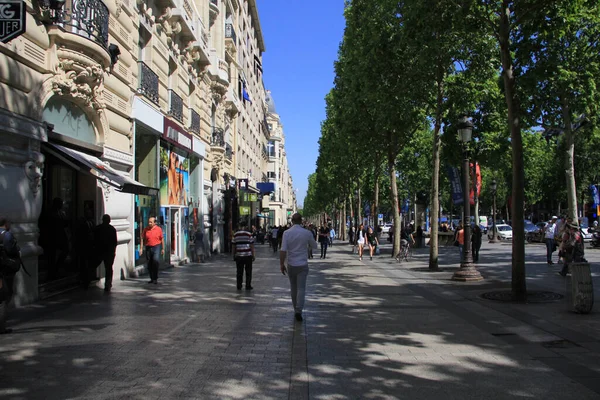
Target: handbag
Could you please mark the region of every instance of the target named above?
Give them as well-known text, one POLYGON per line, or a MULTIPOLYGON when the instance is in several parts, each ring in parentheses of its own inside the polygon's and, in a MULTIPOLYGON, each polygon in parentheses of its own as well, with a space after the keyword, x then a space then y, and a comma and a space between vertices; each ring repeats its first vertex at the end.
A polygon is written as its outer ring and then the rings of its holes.
POLYGON ((375 254, 378 255, 380 255, 380 248, 378 245, 375 250, 375 254))
POLYGON ((460 243, 459 242, 458 240, 455 240, 453 245, 457 247, 458 247, 460 243))

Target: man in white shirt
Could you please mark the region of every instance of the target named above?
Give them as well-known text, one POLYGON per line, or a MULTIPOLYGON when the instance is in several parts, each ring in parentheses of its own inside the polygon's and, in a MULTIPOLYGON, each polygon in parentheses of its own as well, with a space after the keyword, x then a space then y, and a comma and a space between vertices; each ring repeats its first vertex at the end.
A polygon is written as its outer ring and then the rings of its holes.
POLYGON ((547 262, 549 265, 553 264, 552 258, 552 254, 555 249, 555 240, 554 240, 556 225, 557 217, 553 216, 551 220, 548 224, 545 229, 545 238, 547 253, 547 262))
POLYGON ((315 240, 312 232, 302 227, 302 217, 299 213, 295 213, 292 217, 293 226, 284 232, 280 252, 280 267, 282 274, 288 274, 290 282, 292 303, 294 308, 296 321, 303 321, 302 315, 305 299, 305 292, 307 276, 309 271, 308 264, 308 248, 317 249, 318 245, 315 240), (287 256, 287 269, 285 263, 287 256))

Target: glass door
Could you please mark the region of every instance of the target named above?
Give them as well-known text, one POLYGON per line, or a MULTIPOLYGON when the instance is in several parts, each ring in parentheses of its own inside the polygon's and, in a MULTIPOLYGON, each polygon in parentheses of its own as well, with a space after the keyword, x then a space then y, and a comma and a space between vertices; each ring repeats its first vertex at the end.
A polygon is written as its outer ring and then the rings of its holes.
POLYGON ((180 258, 181 254, 180 237, 181 232, 180 209, 176 208, 171 208, 170 221, 170 233, 171 239, 170 244, 171 256, 175 258, 180 258))

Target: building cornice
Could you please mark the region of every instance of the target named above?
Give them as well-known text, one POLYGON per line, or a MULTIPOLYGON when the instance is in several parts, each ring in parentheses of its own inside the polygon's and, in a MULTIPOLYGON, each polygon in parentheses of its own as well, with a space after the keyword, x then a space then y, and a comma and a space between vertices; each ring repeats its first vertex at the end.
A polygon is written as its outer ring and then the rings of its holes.
POLYGON ((261 52, 265 52, 266 50, 262 31, 256 2, 256 0, 248 0, 248 4, 252 19, 254 20, 254 26, 259 48, 261 52))

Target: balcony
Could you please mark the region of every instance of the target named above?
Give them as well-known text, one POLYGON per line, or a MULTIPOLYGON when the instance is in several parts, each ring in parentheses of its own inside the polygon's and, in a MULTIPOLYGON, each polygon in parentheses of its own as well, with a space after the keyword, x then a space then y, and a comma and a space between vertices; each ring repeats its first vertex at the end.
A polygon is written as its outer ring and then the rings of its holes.
POLYGON ((49 24, 60 26, 67 32, 73 33, 91 40, 97 43, 105 49, 108 49, 109 21, 109 14, 108 7, 100 0, 67 0, 64 4, 63 8, 48 8, 41 5, 42 10, 45 12, 45 19, 49 24))
POLYGON ((213 23, 219 13, 219 1, 217 0, 210 0, 210 14, 211 24, 213 23))
POLYGON ((227 62, 217 57, 216 51, 212 51, 210 61, 210 65, 208 69, 208 73, 211 79, 225 86, 229 86, 229 70, 227 62))
POLYGON ((191 43, 192 50, 198 51, 198 57, 197 61, 202 64, 206 64, 210 63, 210 51, 208 45, 208 37, 205 26, 199 16, 196 22, 196 26, 195 30, 197 33, 196 40, 191 43))
POLYGON ((237 95, 235 85, 231 85, 228 89, 226 98, 225 103, 226 108, 232 113, 235 114, 240 113, 242 109, 240 101, 237 95))
POLYGON ((224 132, 222 128, 213 127, 212 132, 211 146, 214 148, 220 148, 223 153, 225 150, 225 137, 224 132))
POLYGON ((155 104, 159 106, 159 80, 158 75, 151 70, 149 66, 142 61, 138 61, 139 67, 139 80, 138 93, 143 95, 155 104))
POLYGON ((228 50, 234 55, 237 51, 237 36, 234 27, 232 23, 226 23, 225 26, 225 44, 228 50))
POLYGON ((199 135, 200 133, 200 115, 195 110, 191 110, 191 118, 190 131, 199 135))
POLYGON ((183 123, 183 101, 181 97, 173 90, 169 90, 169 114, 174 118, 181 123, 183 123))

